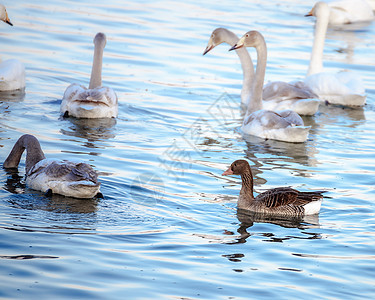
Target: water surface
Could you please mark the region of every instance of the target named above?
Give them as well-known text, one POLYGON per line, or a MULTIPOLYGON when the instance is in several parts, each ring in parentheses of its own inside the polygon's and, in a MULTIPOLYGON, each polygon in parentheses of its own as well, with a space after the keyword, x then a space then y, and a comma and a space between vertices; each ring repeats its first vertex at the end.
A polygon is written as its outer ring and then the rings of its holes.
MULTIPOLYGON (((24 186, 24 160, 16 174, 0 169, 0 234, 1 298, 177 299, 322 298, 327 299, 370 298, 375 295, 374 272, 374 159, 375 97, 374 24, 355 29, 328 32, 324 55, 324 67, 330 71, 349 69, 358 72, 364 80, 368 97, 365 108, 354 109, 321 105, 320 112, 304 121, 312 127, 308 142, 301 144, 292 144, 241 136, 240 94, 242 75, 238 59, 224 44, 202 56, 212 30, 223 26, 240 35, 251 29, 261 30, 268 44, 268 62, 266 81, 303 79, 309 62, 314 20, 302 17, 311 9, 314 1, 250 1, 218 3, 214 1, 191 1, 187 3, 171 1, 42 1, 4 2, 14 26, 0 25, 1 59, 18 58, 25 63, 27 71, 26 94, 0 96, 0 155, 2 163, 20 134, 31 133, 37 136, 46 155, 51 158, 83 160, 93 165, 100 173, 104 198, 84 201, 55 195, 49 198, 24 186), (236 211, 236 201, 240 186, 239 177, 221 177, 222 173, 235 159, 249 159, 255 176, 255 191, 260 192, 268 188, 287 185, 302 190, 324 189, 328 191, 319 216, 302 219, 262 219, 236 211), (64 90, 72 81, 88 85, 93 51, 92 39, 99 30, 107 34, 107 43, 104 54, 103 82, 116 90, 119 98, 119 117, 115 120, 80 120, 60 118, 59 107, 64 90)), ((249 51, 256 62, 255 51, 249 51)))

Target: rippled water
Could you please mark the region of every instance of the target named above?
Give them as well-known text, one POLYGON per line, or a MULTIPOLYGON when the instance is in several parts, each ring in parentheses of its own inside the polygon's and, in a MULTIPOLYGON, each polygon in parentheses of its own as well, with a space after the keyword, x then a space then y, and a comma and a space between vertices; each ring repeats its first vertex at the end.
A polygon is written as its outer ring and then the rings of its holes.
POLYGON ((220 25, 240 34, 255 28, 264 34, 269 48, 266 80, 295 80, 304 76, 308 65, 314 19, 303 18, 315 1, 250 1, 217 3, 213 1, 191 1, 187 3, 171 1, 27 1, 3 2, 15 27, 0 23, 0 51, 2 58, 18 58, 25 63, 27 70, 26 95, 0 96, 0 151, 2 162, 18 137, 24 133, 36 134, 49 158, 79 159, 91 163, 100 173, 104 198, 85 201, 57 196, 49 198, 24 186, 24 161, 16 174, 1 169, 0 212, 0 298, 180 299, 319 298, 329 299, 370 298, 375 294, 374 158, 375 98, 374 23, 356 30, 329 31, 324 54, 325 68, 329 70, 352 69, 360 73, 366 85, 367 105, 361 109, 322 106, 318 114, 304 121, 313 127, 305 144, 292 144, 242 137, 240 131, 241 119, 239 107, 242 76, 238 59, 224 44, 202 57, 211 31, 220 25), (220 176, 231 162, 240 158, 251 160, 257 192, 273 187, 287 185, 304 190, 325 188, 328 192, 319 216, 302 220, 262 219, 236 213, 236 201, 240 186, 240 178, 220 176), (59 118, 59 106, 64 90, 72 81, 88 85, 91 68, 94 34, 100 31, 107 33, 107 44, 104 55, 103 82, 116 90, 119 97, 119 117, 115 120, 86 121, 59 118))

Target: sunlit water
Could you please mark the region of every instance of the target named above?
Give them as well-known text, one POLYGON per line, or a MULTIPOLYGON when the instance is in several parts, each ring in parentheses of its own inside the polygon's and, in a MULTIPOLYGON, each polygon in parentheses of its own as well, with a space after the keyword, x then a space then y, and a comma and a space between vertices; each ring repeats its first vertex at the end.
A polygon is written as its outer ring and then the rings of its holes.
MULTIPOLYGON (((0 96, 0 142, 2 163, 19 136, 25 133, 36 134, 47 157, 59 159, 78 159, 91 163, 100 173, 104 199, 80 200, 58 196, 47 197, 24 186, 24 160, 17 173, 8 173, 1 168, 0 215, 0 298, 47 299, 69 298, 112 299, 242 299, 275 298, 279 299, 314 298, 335 299, 372 298, 375 293, 374 163, 375 97, 374 24, 347 31, 329 31, 326 42, 324 58, 326 70, 352 69, 360 73, 366 85, 367 104, 362 110, 321 106, 319 114, 304 121, 313 127, 305 144, 291 144, 241 136, 240 93, 242 78, 238 57, 223 44, 202 57, 212 29, 224 26, 240 35, 253 28, 264 33, 269 48, 266 80, 294 80, 303 78, 307 69, 311 49, 314 19, 303 18, 315 1, 226 1, 223 5, 212 1, 177 2, 173 1, 21 1, 3 1, 15 27, 0 23, 0 53, 3 59, 18 58, 25 63, 27 70, 26 95, 0 96), (288 185, 302 190, 323 189, 328 191, 319 216, 302 220, 261 220, 248 215, 237 214, 236 201, 240 186, 239 177, 222 177, 221 173, 235 160, 242 158, 250 160, 255 176, 255 190, 259 192, 271 187, 288 185), (60 118, 59 107, 64 90, 72 81, 88 85, 93 51, 92 39, 99 30, 107 34, 107 45, 104 53, 103 82, 116 90, 119 98, 119 117, 115 120, 86 121, 60 118)), ((255 52, 250 50, 255 62, 255 52)))

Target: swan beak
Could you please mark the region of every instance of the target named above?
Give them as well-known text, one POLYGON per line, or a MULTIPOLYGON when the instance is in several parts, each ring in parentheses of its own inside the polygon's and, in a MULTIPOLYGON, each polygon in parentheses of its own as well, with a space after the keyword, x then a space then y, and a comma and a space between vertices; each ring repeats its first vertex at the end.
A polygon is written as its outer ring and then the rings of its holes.
POLYGON ((9 24, 10 26, 14 26, 13 25, 10 20, 7 14, 7 11, 5 14, 5 23, 9 24))
POLYGON ((204 55, 208 53, 208 52, 214 48, 214 46, 209 44, 209 46, 208 44, 203 54, 204 55))
POLYGON ((227 170, 221 175, 224 176, 229 175, 233 175, 233 170, 232 172, 231 167, 229 167, 228 170, 227 170))
POLYGON ((305 15, 305 17, 313 16, 313 9, 311 9, 310 12, 305 15))
POLYGON ((243 47, 244 45, 245 36, 244 36, 242 37, 241 37, 235 45, 228 50, 230 51, 235 50, 243 47))

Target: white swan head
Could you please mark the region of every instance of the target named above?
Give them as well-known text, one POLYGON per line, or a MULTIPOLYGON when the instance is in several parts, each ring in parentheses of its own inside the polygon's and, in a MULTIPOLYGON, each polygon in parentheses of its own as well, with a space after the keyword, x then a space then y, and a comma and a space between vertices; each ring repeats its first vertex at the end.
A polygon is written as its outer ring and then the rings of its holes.
POLYGON ((210 51, 215 47, 227 41, 225 37, 228 30, 224 28, 216 28, 212 33, 209 40, 206 48, 203 54, 204 55, 208 53, 210 51))
POLYGON ((13 26, 13 25, 10 20, 7 13, 6 9, 4 5, 0 4, 0 20, 12 26, 13 26))
POLYGON ((326 19, 327 21, 329 18, 330 12, 330 8, 328 4, 326 2, 320 1, 313 6, 313 7, 309 13, 305 15, 306 17, 311 16, 313 16, 326 19))
POLYGON ((260 44, 263 39, 261 34, 257 31, 249 31, 243 35, 233 47, 229 49, 229 51, 238 49, 244 47, 256 47, 260 44))

